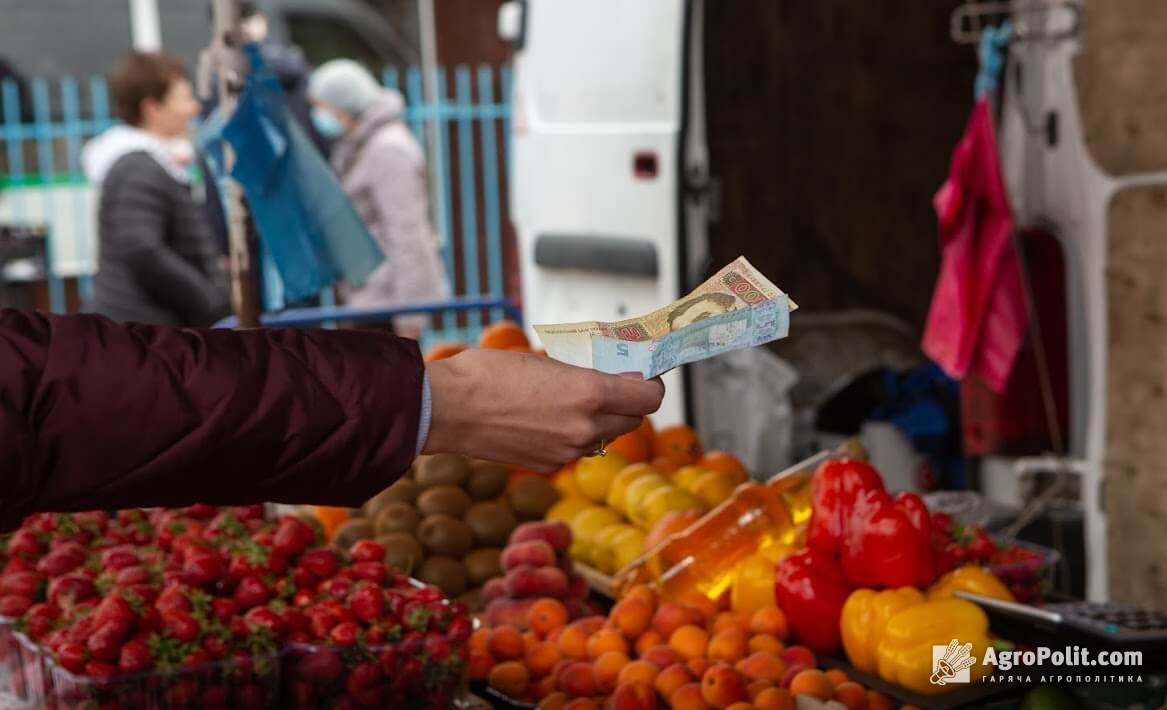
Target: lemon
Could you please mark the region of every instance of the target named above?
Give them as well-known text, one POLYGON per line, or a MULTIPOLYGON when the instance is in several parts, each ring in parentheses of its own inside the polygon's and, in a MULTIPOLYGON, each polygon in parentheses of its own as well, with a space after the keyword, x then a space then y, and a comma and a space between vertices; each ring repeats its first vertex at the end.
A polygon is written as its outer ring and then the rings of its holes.
POLYGON ((591 550, 590 564, 598 570, 606 574, 612 574, 616 569, 616 557, 613 543, 615 539, 630 530, 636 530, 632 526, 625 524, 616 524, 604 528, 595 536, 591 550))
POLYGON ((636 560, 644 553, 645 532, 629 525, 625 530, 618 533, 611 539, 609 546, 614 556, 613 573, 623 569, 636 560))
POLYGON ((708 472, 697 478, 688 489, 695 495, 709 508, 715 507, 731 496, 736 488, 736 483, 728 476, 715 472, 708 472))
POLYGON ((642 500, 650 493, 656 489, 672 485, 665 476, 658 474, 649 474, 638 478, 626 486, 622 503, 620 507, 631 520, 633 510, 638 501, 642 500))
POLYGON ((591 501, 578 496, 572 497, 564 497, 552 506, 545 515, 545 520, 550 521, 561 521, 566 523, 570 523, 574 516, 583 510, 593 505, 591 501))
POLYGON ((668 485, 653 490, 644 497, 635 501, 630 512, 630 517, 634 523, 645 529, 651 528, 654 524, 670 512, 688 510, 704 510, 704 506, 699 498, 694 495, 675 486, 668 485))
POLYGON ((695 465, 691 465, 680 468, 672 474, 672 480, 674 484, 688 491, 694 482, 700 477, 709 472, 705 469, 695 465))
POLYGON ((573 517, 569 525, 573 534, 573 540, 569 553, 573 559, 589 564, 596 535, 606 527, 622 523, 622 519, 619 514, 605 507, 592 505, 582 510, 573 517))
POLYGON ((585 457, 576 464, 575 480, 580 490, 585 497, 597 502, 604 502, 613 479, 628 465, 628 460, 614 451, 604 456, 585 457))
POLYGON ((642 463, 636 463, 622 469, 612 481, 606 499, 607 505, 623 512, 624 496, 627 487, 633 482, 644 476, 652 474, 662 475, 658 470, 650 465, 642 463))

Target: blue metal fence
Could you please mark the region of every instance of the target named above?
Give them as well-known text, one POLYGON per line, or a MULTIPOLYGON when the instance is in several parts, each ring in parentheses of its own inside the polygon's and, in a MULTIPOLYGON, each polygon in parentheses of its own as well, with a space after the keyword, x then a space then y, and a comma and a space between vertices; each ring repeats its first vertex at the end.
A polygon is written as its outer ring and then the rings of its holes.
MULTIPOLYGON (((430 170, 436 171, 439 190, 430 197, 440 214, 443 261, 457 297, 494 304, 505 297, 503 234, 507 212, 503 197, 508 161, 499 159, 499 146, 509 153, 509 67, 461 66, 437 70, 435 103, 425 102, 421 70, 417 67, 385 69, 383 83, 404 92, 407 101, 406 120, 424 147, 426 126, 437 129, 440 156, 428 156, 430 170)), ((63 278, 76 278, 82 299, 91 296, 91 277, 95 262, 94 195, 81 170, 79 157, 83 143, 113 124, 105 79, 97 76, 84 82, 68 77, 58 80, 33 79, 26 93, 12 78, 0 82, 0 222, 43 224, 48 227, 50 308, 59 313, 66 309, 63 278)), ((446 310, 438 309, 439 329, 425 334, 423 345, 434 341, 475 340, 484 322, 507 316, 504 308, 496 305, 468 311, 464 305, 446 310)))

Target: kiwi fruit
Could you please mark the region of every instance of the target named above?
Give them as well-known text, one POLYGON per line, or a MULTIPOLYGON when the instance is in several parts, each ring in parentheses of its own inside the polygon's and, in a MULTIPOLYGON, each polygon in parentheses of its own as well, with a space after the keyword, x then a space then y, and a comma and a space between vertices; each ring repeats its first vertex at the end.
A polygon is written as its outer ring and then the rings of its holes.
POLYGON ((533 476, 525 476, 512 480, 507 487, 506 492, 507 499, 511 507, 521 520, 535 520, 542 519, 548 509, 558 501, 559 495, 551 483, 541 477, 533 476))
POLYGON ((418 461, 414 478, 420 488, 425 489, 444 485, 461 486, 468 477, 470 473, 469 463, 464 457, 453 454, 437 454, 418 461))
POLYGON ((461 520, 444 514, 435 514, 425 518, 418 527, 417 534, 418 540, 430 555, 444 556, 460 558, 469 552, 473 546, 473 533, 469 526, 461 520))
POLYGON ((400 479, 379 494, 376 499, 380 499, 384 502, 401 501, 413 504, 420 492, 420 488, 415 481, 407 479, 400 479))
POLYGON ((491 547, 476 550, 465 556, 463 560, 470 586, 475 587, 482 586, 487 580, 503 575, 500 563, 501 549, 491 547))
POLYGON ((386 549, 385 564, 406 573, 413 573, 417 571, 424 560, 424 553, 421 545, 413 535, 405 532, 396 532, 378 536, 376 540, 386 549))
POLYGON ((473 500, 478 501, 493 499, 503 494, 510 476, 508 469, 502 465, 488 462, 477 462, 472 465, 470 475, 463 486, 473 500))
POLYGON ((332 544, 346 550, 357 541, 374 537, 374 526, 367 518, 348 519, 337 527, 333 535, 332 544))
POLYGON ((461 488, 455 485, 441 485, 426 490, 419 495, 416 505, 421 514, 425 516, 443 514, 458 518, 462 517, 471 506, 472 502, 466 492, 461 488))
POLYGON ((429 557, 421 566, 416 576, 421 581, 438 587, 448 596, 455 597, 465 592, 467 585, 467 576, 465 567, 459 560, 448 557, 429 557))
POLYGON ((466 513, 463 519, 474 533, 476 546, 487 547, 501 547, 505 545, 511 533, 517 524, 517 517, 506 504, 491 501, 478 503, 472 506, 466 513))
POLYGON ((421 517, 412 504, 402 501, 391 501, 380 509, 373 521, 376 532, 379 535, 396 532, 406 532, 411 534, 415 533, 421 517))

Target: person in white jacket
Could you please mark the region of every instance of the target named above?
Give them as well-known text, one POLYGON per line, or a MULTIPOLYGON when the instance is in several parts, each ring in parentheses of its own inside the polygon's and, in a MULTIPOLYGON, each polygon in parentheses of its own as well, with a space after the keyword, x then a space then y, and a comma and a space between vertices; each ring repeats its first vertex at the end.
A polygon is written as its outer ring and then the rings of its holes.
MULTIPOLYGON (((313 123, 321 134, 337 140, 332 152, 332 164, 345 191, 386 256, 362 287, 349 290, 345 299, 350 305, 362 307, 397 306, 444 300, 451 292, 429 216, 425 157, 422 148, 404 121, 404 100, 400 92, 382 87, 364 67, 350 60, 333 60, 317 68, 309 81, 309 94, 313 102, 313 123)), ((407 315, 393 319, 393 329, 398 335, 417 339, 429 316, 407 315)))

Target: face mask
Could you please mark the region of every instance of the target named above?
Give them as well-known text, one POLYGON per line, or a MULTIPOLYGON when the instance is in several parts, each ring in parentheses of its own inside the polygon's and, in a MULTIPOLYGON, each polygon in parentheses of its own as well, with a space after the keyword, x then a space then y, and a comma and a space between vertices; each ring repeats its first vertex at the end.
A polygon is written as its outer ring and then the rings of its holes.
POLYGON ((332 139, 342 136, 345 132, 344 128, 336 117, 332 112, 319 107, 313 107, 311 116, 312 122, 315 128, 323 137, 332 139))

